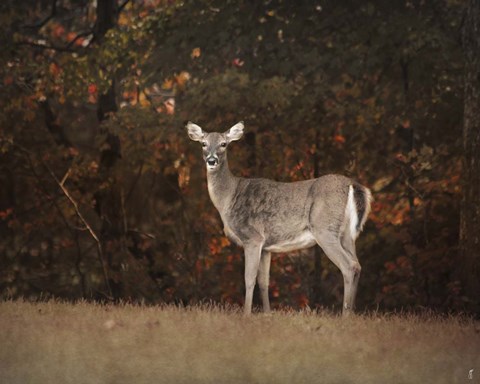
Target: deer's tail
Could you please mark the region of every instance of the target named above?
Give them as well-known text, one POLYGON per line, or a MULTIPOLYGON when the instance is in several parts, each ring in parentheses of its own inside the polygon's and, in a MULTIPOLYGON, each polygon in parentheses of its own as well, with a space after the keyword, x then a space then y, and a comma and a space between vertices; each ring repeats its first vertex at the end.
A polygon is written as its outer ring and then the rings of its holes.
POLYGON ((345 214, 348 224, 348 230, 352 238, 356 239, 362 230, 370 212, 371 207, 372 195, 369 189, 357 183, 351 183, 349 187, 347 203, 345 210, 345 214))

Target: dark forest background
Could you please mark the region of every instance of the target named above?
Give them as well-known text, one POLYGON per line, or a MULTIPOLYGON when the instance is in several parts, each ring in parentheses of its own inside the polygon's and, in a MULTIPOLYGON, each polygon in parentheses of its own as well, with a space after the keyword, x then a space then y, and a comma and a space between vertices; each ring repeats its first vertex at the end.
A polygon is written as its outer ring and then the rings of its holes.
MULTIPOLYGON (((480 233, 477 217, 466 193, 474 176, 466 159, 465 144, 472 143, 474 157, 479 127, 473 123, 473 136, 465 136, 463 115, 466 102, 465 83, 478 93, 479 77, 465 78, 465 73, 479 67, 478 54, 466 55, 478 39, 478 1, 443 0, 345 1, 220 1, 12 0, 0 2, 0 135, 0 296, 7 297, 88 299, 194 303, 204 300, 243 303, 243 251, 224 238, 220 218, 209 199, 200 148, 188 140, 183 123, 190 119, 208 130, 225 130, 238 121, 246 122, 246 137, 230 147, 230 164, 235 175, 295 181, 331 173, 345 173, 371 188, 375 199, 369 222, 356 244, 362 269, 357 307, 368 310, 431 309, 442 311, 478 310, 478 252, 467 249, 468 231, 480 233), (469 24, 476 25, 469 40, 469 24)), ((342 275, 318 248, 273 257, 270 291, 273 307, 317 307, 340 308, 343 291, 342 275)))

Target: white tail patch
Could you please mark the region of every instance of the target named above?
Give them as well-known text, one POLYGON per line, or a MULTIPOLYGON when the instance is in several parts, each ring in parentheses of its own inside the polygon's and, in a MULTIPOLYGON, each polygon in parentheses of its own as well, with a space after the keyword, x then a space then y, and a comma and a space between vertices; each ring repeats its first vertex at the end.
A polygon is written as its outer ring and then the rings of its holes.
POLYGON ((367 220, 369 214, 371 210, 371 202, 373 201, 373 197, 370 190, 367 188, 364 189, 366 197, 366 202, 365 211, 363 215, 362 221, 360 224, 360 231, 363 230, 364 225, 367 220))
POLYGON ((354 198, 354 190, 352 185, 350 185, 347 200, 345 211, 345 217, 347 220, 348 229, 352 238, 355 240, 358 235, 357 227, 358 223, 358 217, 357 210, 354 198))

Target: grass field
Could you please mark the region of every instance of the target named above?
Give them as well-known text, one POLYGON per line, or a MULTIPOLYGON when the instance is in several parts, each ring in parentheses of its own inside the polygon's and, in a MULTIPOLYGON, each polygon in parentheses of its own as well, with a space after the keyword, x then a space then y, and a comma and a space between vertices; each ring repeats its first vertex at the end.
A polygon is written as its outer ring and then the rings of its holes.
POLYGON ((73 304, 50 302, 33 304, 19 301, 0 302, 0 383, 254 383, 480 383, 480 323, 465 318, 425 316, 380 315, 356 316, 345 319, 332 315, 303 312, 290 313, 278 312, 268 316, 258 314, 245 319, 238 310, 207 306, 190 308, 134 306, 130 305, 106 306, 83 303, 73 304), (468 377, 472 368, 472 380, 468 377))

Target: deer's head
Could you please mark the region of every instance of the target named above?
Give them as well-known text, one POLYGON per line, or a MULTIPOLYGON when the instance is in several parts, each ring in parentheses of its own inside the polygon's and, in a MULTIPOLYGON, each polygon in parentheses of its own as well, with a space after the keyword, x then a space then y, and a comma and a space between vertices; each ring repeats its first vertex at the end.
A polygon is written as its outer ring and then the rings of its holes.
POLYGON ((203 131, 201 127, 189 121, 186 126, 188 134, 191 140, 200 142, 202 144, 203 152, 203 158, 206 163, 207 169, 209 171, 214 171, 221 165, 226 157, 226 149, 229 143, 240 139, 243 135, 244 123, 242 122, 237 123, 224 133, 213 132, 209 133, 203 131))

